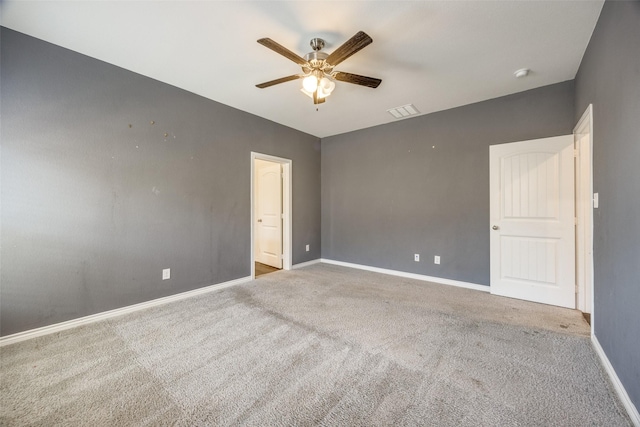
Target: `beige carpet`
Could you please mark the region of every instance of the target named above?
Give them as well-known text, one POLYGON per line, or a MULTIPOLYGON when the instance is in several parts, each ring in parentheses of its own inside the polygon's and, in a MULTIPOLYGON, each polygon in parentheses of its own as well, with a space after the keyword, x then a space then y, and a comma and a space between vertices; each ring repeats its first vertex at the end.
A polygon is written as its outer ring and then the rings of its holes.
POLYGON ((1 348, 1 425, 166 425, 189 426, 227 425, 482 426, 631 426, 591 347, 588 326, 579 312, 488 295, 484 293, 327 265, 315 265, 301 270, 273 272, 247 284, 1 348))

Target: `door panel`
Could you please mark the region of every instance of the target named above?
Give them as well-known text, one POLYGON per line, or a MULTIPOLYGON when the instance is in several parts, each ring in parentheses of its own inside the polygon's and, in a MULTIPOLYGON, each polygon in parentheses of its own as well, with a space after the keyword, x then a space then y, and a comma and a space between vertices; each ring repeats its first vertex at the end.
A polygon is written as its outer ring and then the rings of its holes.
POLYGON ((277 163, 266 163, 268 165, 258 168, 257 191, 257 244, 258 248, 257 261, 277 268, 282 268, 282 180, 281 165, 277 163))
POLYGON ((573 308, 575 307, 575 236, 573 135, 490 146, 491 250, 491 293, 499 295, 573 308))

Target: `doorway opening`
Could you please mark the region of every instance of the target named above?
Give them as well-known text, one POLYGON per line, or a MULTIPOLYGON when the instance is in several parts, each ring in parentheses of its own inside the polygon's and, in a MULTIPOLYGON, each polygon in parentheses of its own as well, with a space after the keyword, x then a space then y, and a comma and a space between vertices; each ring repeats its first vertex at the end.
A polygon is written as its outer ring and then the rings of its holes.
POLYGON ((277 268, 257 261, 256 260, 254 264, 255 268, 255 276, 256 278, 263 275, 275 272, 281 270, 281 268, 277 268))
POLYGON ((291 232, 292 183, 291 176, 292 160, 260 153, 251 152, 251 277, 255 279, 258 276, 283 269, 290 270, 292 265, 291 232))

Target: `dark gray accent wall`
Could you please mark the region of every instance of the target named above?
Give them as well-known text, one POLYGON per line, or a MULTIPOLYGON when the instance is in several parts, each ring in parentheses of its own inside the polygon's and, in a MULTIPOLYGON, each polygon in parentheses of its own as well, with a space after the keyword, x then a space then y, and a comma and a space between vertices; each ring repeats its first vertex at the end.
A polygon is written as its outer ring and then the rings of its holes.
POLYGON ((320 257, 320 143, 319 139, 125 70, 4 28, 1 33, 1 255, 1 335, 6 335, 154 299, 250 275, 250 151, 293 159, 293 263, 299 263, 320 257), (171 280, 161 281, 162 268, 171 268, 171 280))
POLYGON ((323 139, 322 144, 322 257, 330 259, 480 284, 489 286, 489 145, 568 134, 574 127, 574 93, 573 80, 461 107, 323 139), (441 255, 441 265, 433 264, 434 255, 441 255), (420 253, 421 262, 414 262, 414 253, 420 253))
POLYGON ((599 192, 599 208, 594 210, 594 322, 595 334, 636 408, 640 407, 640 144, 640 1, 606 1, 576 77, 576 102, 575 121, 579 119, 589 104, 593 104, 593 148, 594 192, 599 192))

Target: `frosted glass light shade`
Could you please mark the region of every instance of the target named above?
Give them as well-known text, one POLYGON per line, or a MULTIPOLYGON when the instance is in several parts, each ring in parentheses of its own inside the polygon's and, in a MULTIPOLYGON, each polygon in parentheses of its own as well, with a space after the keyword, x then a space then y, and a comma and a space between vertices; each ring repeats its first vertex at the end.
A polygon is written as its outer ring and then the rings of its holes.
POLYGON ((303 79, 301 91, 306 95, 313 99, 315 96, 319 99, 323 99, 331 94, 335 87, 335 82, 330 79, 326 77, 319 79, 316 76, 312 75, 306 77, 303 79))
POLYGON ((321 87, 323 93, 327 95, 328 95, 333 91, 335 87, 335 83, 329 79, 325 77, 323 77, 320 81, 320 89, 321 87))
POLYGON ((303 86, 305 90, 312 93, 316 91, 318 85, 318 81, 316 77, 312 75, 307 77, 303 79, 303 86))

